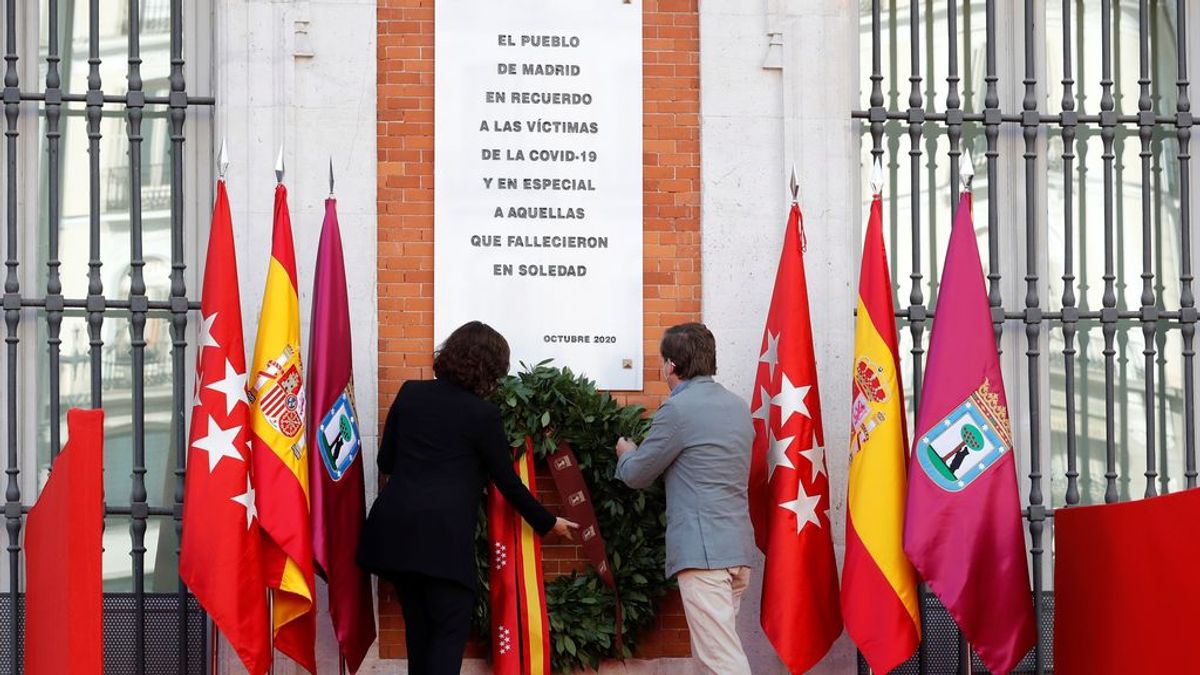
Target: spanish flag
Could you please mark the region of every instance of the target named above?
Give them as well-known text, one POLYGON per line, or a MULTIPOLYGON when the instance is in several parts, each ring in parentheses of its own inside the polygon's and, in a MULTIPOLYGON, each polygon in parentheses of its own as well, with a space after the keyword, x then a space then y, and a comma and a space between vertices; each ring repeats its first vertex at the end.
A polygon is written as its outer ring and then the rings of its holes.
POLYGON ((881 196, 874 195, 863 250, 857 311, 852 397, 846 550, 841 595, 842 612, 847 631, 875 673, 888 673, 915 653, 921 639, 916 575, 902 548, 906 494, 907 432, 890 274, 882 231, 881 196))
POLYGON ((286 188, 280 183, 275 192, 272 254, 269 265, 252 367, 247 387, 251 405, 251 438, 257 511, 264 537, 263 553, 267 584, 273 589, 272 622, 275 647, 310 672, 316 673, 314 648, 315 630, 313 554, 309 510, 309 463, 305 440, 305 391, 301 364, 300 321, 296 268, 286 188))

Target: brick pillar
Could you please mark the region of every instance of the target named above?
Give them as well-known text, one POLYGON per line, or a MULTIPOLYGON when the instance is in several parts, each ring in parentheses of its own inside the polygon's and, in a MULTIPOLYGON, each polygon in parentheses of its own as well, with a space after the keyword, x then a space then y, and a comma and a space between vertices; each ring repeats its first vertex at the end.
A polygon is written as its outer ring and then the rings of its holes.
MULTIPOLYGON (((378 218, 379 418, 382 422, 398 387, 406 380, 432 378, 433 322, 434 0, 378 0, 378 218)), ((697 0, 643 0, 644 83, 644 259, 645 391, 619 394, 622 404, 640 404, 652 410, 668 392, 659 378, 658 342, 666 326, 701 319, 700 237, 699 20, 697 0)), ((638 655, 650 658, 688 655, 687 632, 677 595, 665 602, 658 624, 638 655)), ((380 657, 403 658, 402 620, 391 589, 384 583, 380 593, 380 657)), ((584 565, 575 546, 548 546, 545 553, 548 579, 584 565)))

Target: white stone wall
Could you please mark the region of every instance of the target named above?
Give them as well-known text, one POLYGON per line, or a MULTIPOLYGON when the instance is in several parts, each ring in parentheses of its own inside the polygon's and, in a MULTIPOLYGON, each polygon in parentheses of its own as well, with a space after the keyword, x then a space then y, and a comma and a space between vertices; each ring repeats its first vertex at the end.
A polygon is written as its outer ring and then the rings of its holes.
MULTIPOLYGON (((270 249, 275 159, 282 145, 297 258, 305 346, 316 251, 328 192, 329 163, 332 158, 349 290, 358 413, 366 460, 368 499, 373 498, 376 473, 374 460, 377 444, 376 175, 376 0, 219 0, 215 3, 213 76, 216 107, 213 155, 226 138, 231 162, 227 177, 235 230, 248 354, 252 349, 270 249)), ((337 650, 326 610, 323 584, 319 581, 318 652, 319 673, 338 673, 337 650)), ((225 644, 218 661, 218 673, 245 672, 225 644)), ((276 655, 276 675, 304 672, 283 656, 276 655)), ((396 672, 392 665, 365 672, 396 672)))
MULTIPOLYGON (((849 392, 861 209, 858 191, 858 142, 849 115, 857 98, 858 3, 850 0, 708 0, 701 2, 702 224, 703 318, 718 340, 719 381, 748 399, 751 393, 789 205, 788 180, 794 162, 809 249, 805 255, 832 492, 833 539, 840 564, 844 548, 849 392)), ((761 566, 739 616, 739 628, 755 673, 786 673, 759 627, 761 566)), ((854 673, 854 648, 844 635, 813 673, 854 673)))

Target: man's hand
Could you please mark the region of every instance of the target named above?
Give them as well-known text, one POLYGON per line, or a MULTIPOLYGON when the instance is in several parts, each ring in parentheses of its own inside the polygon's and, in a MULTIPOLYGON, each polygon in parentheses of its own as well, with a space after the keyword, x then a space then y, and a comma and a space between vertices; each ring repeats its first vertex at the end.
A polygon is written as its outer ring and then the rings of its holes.
POLYGON ((627 453, 636 450, 637 446, 624 437, 618 438, 615 449, 618 459, 627 453))
POLYGON ((559 517, 556 522, 551 532, 569 541, 574 539, 572 532, 580 527, 578 524, 572 521, 559 517))

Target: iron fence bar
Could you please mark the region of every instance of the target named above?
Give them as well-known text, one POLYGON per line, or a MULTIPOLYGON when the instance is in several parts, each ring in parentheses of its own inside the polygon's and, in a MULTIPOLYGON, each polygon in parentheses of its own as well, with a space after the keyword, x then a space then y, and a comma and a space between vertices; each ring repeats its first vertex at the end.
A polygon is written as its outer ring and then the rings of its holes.
MULTIPOLYGON (((921 90, 922 81, 921 70, 920 3, 915 1, 910 4, 910 86, 907 115, 909 141, 910 177, 913 198, 909 201, 911 225, 914 236, 920 231, 921 215, 920 196, 921 178, 922 139, 924 128, 924 103, 921 90)), ((927 616, 925 599, 927 590, 922 582, 917 589, 918 618, 921 630, 924 635, 927 616)), ((928 656, 926 643, 922 639, 918 645, 918 668, 921 673, 926 672, 928 656)), ((921 327, 915 324, 909 327, 913 337, 914 362, 919 363, 920 358, 917 352, 921 341, 921 327)), ((913 249, 913 272, 920 272, 919 238, 914 238, 913 249)), ((920 388, 920 381, 914 365, 914 419, 920 388)), ((915 305, 922 302, 918 294, 916 303, 910 294, 910 304, 915 305)), ((893 239, 893 254, 897 247, 893 239)), ((899 279, 896 283, 899 290, 899 279)), ((915 286, 914 291, 919 293, 915 286)))
MULTIPOLYGON (((923 331, 925 327, 921 264, 921 227, 919 213, 920 163, 922 152, 920 143, 924 138, 925 103, 932 105, 935 94, 932 68, 934 59, 926 59, 927 75, 922 79, 920 65, 920 19, 919 3, 914 1, 912 5, 910 31, 914 38, 910 47, 912 56, 911 65, 912 70, 908 112, 912 174, 913 196, 913 217, 910 226, 912 235, 909 304, 906 312, 912 343, 910 350, 912 357, 912 408, 914 420, 919 411, 922 388, 923 331), (923 82, 926 87, 926 93, 922 100, 920 88, 923 82)), ((930 137, 925 141, 933 145, 928 152, 928 165, 932 173, 936 155, 935 138, 930 137)), ((926 21, 926 45, 932 45, 932 21, 926 21)), ((935 211, 931 208, 929 229, 933 229, 932 215, 935 211)))
POLYGON ((48 168, 47 175, 47 211, 48 243, 46 301, 48 359, 50 455, 52 462, 61 448, 60 407, 61 399, 60 362, 61 330, 63 315, 59 252, 60 218, 60 168, 59 161, 61 132, 59 127, 61 114, 61 86, 59 42, 59 0, 48 0, 48 30, 45 109, 48 168))
MULTIPOLYGON (((1078 370, 1083 373, 1081 391, 1082 410, 1079 416, 1083 420, 1082 447, 1083 460, 1080 466, 1079 483, 1090 500, 1093 484, 1091 467, 1092 435, 1090 430, 1092 378, 1088 376, 1092 359, 1092 353, 1089 346, 1093 338, 1090 331, 1099 314, 1090 309, 1091 301, 1089 295, 1091 277, 1089 273, 1088 238, 1088 157, 1090 147, 1087 141, 1093 130, 1082 125, 1077 145, 1079 160, 1076 180, 1079 187, 1078 210, 1079 258, 1079 278, 1078 282, 1080 331, 1078 335, 1079 349, 1078 370)), ((1075 48, 1077 69, 1076 80, 1081 83, 1088 81, 1088 63, 1085 45, 1087 30, 1077 30, 1075 48)), ((1087 110, 1087 88, 1081 85, 1077 91, 1077 110, 1087 110)), ((1081 0, 1076 0, 1075 11, 1078 27, 1083 25, 1085 3, 1081 0)), ((1091 120, 1080 120, 1086 124, 1092 124, 1091 120)))
MULTIPOLYGON (((929 268, 928 272, 931 282, 937 279, 938 265, 938 249, 937 245, 938 219, 942 209, 938 202, 938 196, 933 188, 938 184, 938 152, 939 126, 928 130, 923 126, 922 131, 925 142, 925 162, 928 204, 926 210, 928 223, 924 230, 927 234, 925 239, 929 268)), ((933 56, 933 49, 936 42, 935 31, 936 17, 932 0, 926 0, 924 17, 925 33, 925 46, 928 56, 925 63, 925 105, 931 108, 936 105, 936 60, 933 56)), ((920 320, 920 340, 914 335, 913 345, 914 369, 920 368, 919 375, 921 379, 914 391, 914 420, 919 406, 919 398, 923 388, 923 368, 919 364, 925 352, 923 336, 927 323, 923 313, 910 317, 910 321, 920 320)), ((910 305, 926 308, 934 306, 936 302, 936 287, 930 282, 928 296, 924 295, 923 287, 918 301, 914 303, 910 298, 910 305)), ((921 273, 917 249, 922 245, 921 230, 914 222, 913 234, 914 261, 913 272, 921 273)), ((923 284, 923 277, 919 276, 913 280, 913 284, 923 284)))
POLYGON ((1116 462, 1115 391, 1115 338, 1117 326, 1117 313, 1115 283, 1114 196, 1114 170, 1115 102, 1112 89, 1112 0, 1101 0, 1102 75, 1101 80, 1101 135, 1103 143, 1104 235, 1104 285, 1101 321, 1104 339, 1105 387, 1105 408, 1106 478, 1105 503, 1118 501, 1116 462))
POLYGON ((872 31, 873 37, 871 87, 870 101, 871 105, 871 128, 873 161, 882 161, 882 136, 885 119, 876 114, 883 111, 884 98, 882 89, 881 20, 881 13, 880 0, 872 0, 872 31))
POLYGON ((1034 614, 1038 627, 1038 638, 1034 648, 1036 672, 1040 675, 1044 672, 1042 660, 1043 648, 1041 636, 1043 579, 1041 570, 1044 509, 1041 480, 1040 338, 1041 310, 1038 289, 1038 250, 1037 171, 1039 129, 1034 34, 1034 0, 1025 0, 1024 42, 1025 62, 1023 110, 1025 117, 1023 127, 1026 188, 1026 289, 1024 318, 1027 347, 1026 353, 1028 366, 1030 487, 1029 496, 1029 527, 1031 538, 1034 614))
POLYGON ((129 150, 131 194, 130 199, 130 325, 132 356, 132 383, 133 393, 132 432, 131 529, 133 569, 133 590, 136 610, 134 620, 135 657, 134 670, 137 675, 144 675, 146 663, 145 640, 145 581, 144 577, 145 537, 147 526, 147 496, 145 484, 145 391, 144 374, 146 342, 144 332, 148 310, 143 268, 142 176, 141 172, 142 118, 144 103, 140 50, 140 15, 137 0, 128 0, 128 86, 125 103, 128 120, 127 132, 129 150))
POLYGON ((1151 210, 1153 199, 1151 188, 1151 142, 1154 128, 1151 89, 1149 34, 1149 0, 1139 0, 1139 96, 1138 100, 1141 171, 1142 261, 1142 289, 1140 298, 1145 376, 1145 403, 1146 483, 1143 495, 1148 498, 1156 494, 1155 482, 1156 478, 1154 361, 1156 354, 1155 346, 1158 318, 1157 301, 1154 290, 1153 248, 1151 210))
MULTIPOLYGON (((1129 402, 1127 394, 1116 399, 1120 410, 1119 446, 1127 450, 1118 454, 1119 467, 1117 480, 1120 501, 1127 501, 1130 497, 1129 487, 1130 481, 1129 425, 1128 420, 1129 402)), ((1122 47, 1122 17, 1121 0, 1113 0, 1113 32, 1114 66, 1117 70, 1113 87, 1116 110, 1124 109, 1123 79, 1120 74, 1122 47)), ((1129 330, 1118 326, 1117 337, 1117 378, 1120 392, 1129 392, 1128 359, 1129 330)), ((1122 127, 1115 129, 1114 146, 1115 151, 1114 186, 1125 186, 1125 144, 1129 129, 1122 127)), ((1126 294, 1128 287, 1126 275, 1125 255, 1116 256, 1116 296, 1118 313, 1128 309, 1126 294)), ((1115 225, 1116 230, 1115 239, 1123 248, 1125 239, 1124 189, 1114 189, 1115 225)))
POLYGON ((972 0, 965 0, 962 14, 963 22, 963 42, 962 55, 963 63, 962 72, 968 77, 962 88, 963 103, 961 107, 964 112, 975 109, 973 98, 974 90, 968 78, 973 73, 973 65, 972 61, 973 51, 971 46, 972 28, 972 0))
POLYGON ((1063 215, 1064 237, 1064 261, 1061 321, 1062 321, 1066 419, 1067 479, 1066 504, 1075 504, 1079 502, 1076 434, 1074 361, 1075 353, 1075 337, 1079 313, 1076 303, 1073 264, 1073 169, 1076 129, 1076 113, 1073 89, 1072 60, 1071 0, 1062 0, 1063 77, 1062 81, 1063 91, 1061 105, 1064 124, 1061 131, 1063 147, 1064 204, 1063 215))
MULTIPOLYGON (((152 314, 171 313, 175 309, 170 300, 148 300, 144 303, 147 311, 152 314)), ((92 299, 90 295, 86 298, 64 298, 62 302, 65 309, 82 309, 92 311, 92 299)), ((107 308, 129 311, 133 304, 129 299, 107 298, 101 294, 98 299, 107 308)), ((39 298, 21 297, 20 306, 24 308, 45 308, 47 304, 46 298, 39 298)), ((198 301, 188 301, 188 310, 199 310, 200 306, 198 301)))
POLYGON ((998 139, 1000 127, 1000 103, 997 89, 996 34, 995 0, 987 0, 985 8, 986 18, 985 30, 987 35, 986 46, 986 86, 983 115, 986 144, 986 164, 989 195, 988 204, 988 241, 989 263, 988 278, 989 282, 988 297, 991 308, 996 344, 999 349, 1004 319, 1002 305, 999 242, 999 200, 995 198, 998 175, 998 139))
POLYGON ((103 100, 99 50, 99 0, 89 0, 89 49, 86 103, 87 132, 89 155, 89 248, 88 296, 85 301, 89 339, 91 402, 92 408, 100 408, 102 404, 102 355, 103 345, 102 328, 106 305, 102 276, 100 213, 100 159, 101 123, 103 100))
POLYGON ((945 112, 948 132, 951 185, 952 213, 957 211, 960 192, 960 171, 959 160, 961 153, 961 142, 963 119, 963 113, 958 86, 960 79, 958 71, 958 49, 957 0, 952 0, 947 6, 948 56, 948 72, 946 80, 948 87, 945 112))
POLYGON ((1187 4, 1185 0, 1177 0, 1177 13, 1178 91, 1176 104, 1177 118, 1176 127, 1179 146, 1178 156, 1180 176, 1180 222, 1181 240, 1180 303, 1181 307, 1179 320, 1182 326, 1184 371, 1185 478, 1187 489, 1196 486, 1194 361, 1194 338, 1197 315, 1192 287, 1190 213, 1190 144, 1193 119, 1190 109, 1188 73, 1187 68, 1187 4))
MULTIPOLYGON (((1160 317, 1165 308, 1165 274, 1163 268, 1164 245, 1163 228, 1163 204, 1162 157, 1165 135, 1160 128, 1155 127, 1151 139, 1151 172, 1153 183, 1153 193, 1156 197, 1153 204, 1154 241, 1158 242, 1154 254, 1154 262, 1156 302, 1155 307, 1160 317)), ((1157 465, 1160 495, 1169 492, 1170 465, 1167 454, 1167 438, 1166 426, 1168 403, 1166 392, 1166 331, 1157 331, 1155 338, 1157 353, 1157 384, 1159 457, 1157 465)), ((1160 2, 1154 2, 1150 7, 1150 38, 1156 46, 1160 44, 1159 14, 1160 2)), ((1151 96, 1152 108, 1155 112, 1162 108, 1161 77, 1151 80, 1151 96)), ((1150 54, 1152 72, 1157 76, 1161 72, 1159 50, 1155 49, 1150 54)))
POLYGON ((106 516, 110 515, 121 516, 131 516, 140 510, 144 510, 148 516, 161 517, 169 517, 173 515, 175 510, 173 506, 166 506, 162 507, 130 505, 112 506, 106 505, 105 510, 106 516))
POLYGON ((889 71, 885 79, 888 85, 887 102, 885 108, 890 109, 896 109, 899 105, 898 42, 897 0, 888 0, 888 13, 889 55, 889 71))
MULTIPOLYGON (((898 46, 900 42, 898 35, 897 4, 896 0, 889 0, 888 8, 889 54, 889 72, 886 78, 888 85, 888 102, 887 107, 894 108, 899 106, 899 67, 898 46)), ((884 127, 884 135, 888 140, 888 148, 884 155, 887 161, 888 181, 887 188, 889 197, 898 194, 900 144, 901 140, 899 132, 901 123, 890 119, 884 127)), ((897 199, 887 198, 884 202, 887 209, 888 221, 892 236, 891 241, 897 241, 899 217, 899 205, 897 199)), ((894 269, 898 257, 894 245, 889 253, 894 269)), ((894 289, 899 289, 898 281, 893 279, 894 289)))
MULTIPOLYGON (((1049 114, 1043 113, 1038 116, 1039 124, 1053 126, 1063 126, 1068 124, 1062 114, 1049 114)), ((1070 124, 1085 124, 1100 125, 1101 115, 1076 114, 1072 116, 1070 124)), ((1135 127, 1141 122, 1136 114, 1118 115, 1112 118, 1117 126, 1128 126, 1135 127)), ((1002 113, 999 120, 1002 124, 1021 125, 1024 121, 1024 115, 1019 113, 1002 113)), ((983 123, 987 121, 984 112, 971 113, 964 112, 961 117, 962 122, 983 123)), ((930 122, 948 122, 948 112, 926 111, 926 120, 930 122)), ((1160 115, 1154 118, 1157 125, 1175 126, 1178 122, 1178 117, 1160 115)), ((885 120, 904 120, 906 112, 902 110, 885 110, 884 114, 885 120)), ((852 110, 851 119, 870 119, 870 110, 852 110)))
MULTIPOLYGON (((946 102, 946 122, 948 131, 951 190, 951 227, 953 227, 958 212, 961 188, 961 143, 963 119, 964 112, 961 107, 958 86, 960 79, 958 71, 958 43, 957 0, 952 0, 948 3, 947 18, 948 46, 948 72, 946 80, 948 87, 946 102)), ((960 630, 958 638, 958 651, 959 673, 966 675, 972 672, 971 648, 964 634, 960 630)), ((936 278, 937 271, 935 248, 933 238, 937 236, 932 227, 930 231, 931 255, 931 281, 936 278)), ((936 306, 937 299, 931 287, 930 306, 936 306)))
POLYGON ((10 673, 17 675, 22 668, 19 611, 20 534, 21 522, 18 450, 17 381, 20 310, 21 304, 18 265, 17 178, 18 122, 20 99, 16 29, 17 17, 15 0, 6 0, 6 34, 4 92, 6 127, 6 201, 7 248, 4 304, 6 329, 7 375, 7 429, 6 498, 5 511, 9 561, 9 592, 10 614, 13 618, 9 631, 11 663, 10 673))
MULTIPOLYGON (((46 102, 48 92, 20 91, 20 101, 27 102, 46 102)), ((210 96, 190 96, 186 98, 188 106, 215 106, 215 98, 210 96)), ((144 96, 144 105, 165 106, 169 108, 172 104, 171 95, 166 96, 144 96)), ((88 95, 83 94, 64 93, 60 95, 62 103, 89 103, 88 95)), ((127 97, 120 95, 104 95, 101 100, 104 103, 124 105, 127 101, 127 97)))
MULTIPOLYGON (((1103 311, 1081 310, 1077 309, 1070 313, 1078 321, 1097 321, 1103 316, 1103 311)), ((1068 313, 1062 310, 1058 311, 1044 310, 1040 312, 1041 322, 1058 321, 1064 321, 1068 313)), ((1027 316, 1024 310, 1003 310, 1003 321, 1020 321, 1024 323, 1027 316)), ((1142 315, 1140 310, 1127 309, 1116 313, 1117 318, 1123 320, 1139 320, 1142 315)), ((1159 310, 1158 315, 1160 322, 1179 320, 1180 311, 1159 310)), ((907 307, 895 310, 896 317, 908 319, 909 315, 907 307)), ((936 310, 926 310, 923 315, 927 320, 936 317, 936 310)))
MULTIPOLYGON (((173 341, 172 357, 172 422, 176 454, 174 506, 173 512, 177 544, 176 555, 179 560, 182 537, 182 522, 187 449, 185 387, 185 357, 187 346, 187 319, 189 304, 186 297, 183 218, 184 200, 183 168, 184 128, 187 106, 183 68, 184 64, 182 49, 182 21, 183 9, 181 0, 171 0, 170 15, 170 75, 171 109, 171 228, 172 250, 171 295, 172 316, 171 329, 173 341)), ((188 672, 189 638, 187 630, 188 616, 188 589, 181 576, 178 581, 178 673, 184 675, 188 672)))
MULTIPOLYGON (((135 508, 131 505, 113 505, 105 503, 104 508, 105 516, 131 516, 135 508)), ((175 511, 174 506, 148 506, 146 508, 147 515, 153 517, 169 517, 173 516, 175 511)), ((19 503, 15 506, 22 516, 27 515, 34 506, 31 504, 19 503)))

